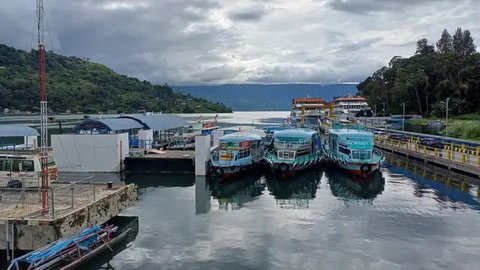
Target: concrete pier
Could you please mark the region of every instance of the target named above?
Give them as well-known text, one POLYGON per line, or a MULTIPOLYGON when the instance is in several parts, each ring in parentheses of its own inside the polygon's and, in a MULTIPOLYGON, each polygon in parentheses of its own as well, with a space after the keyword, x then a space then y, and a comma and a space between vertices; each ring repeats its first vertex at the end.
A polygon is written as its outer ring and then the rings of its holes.
POLYGON ((136 151, 133 155, 126 157, 124 163, 126 172, 159 173, 194 173, 194 168, 195 156, 194 151, 167 150, 165 151, 159 151, 155 154, 146 154, 142 151, 136 151))
POLYGON ((40 197, 40 192, 33 190, 1 190, 0 195, 1 200, 0 209, 0 249, 6 249, 8 240, 11 249, 24 251, 37 249, 51 242, 77 233, 88 226, 95 224, 102 224, 129 207, 134 205, 138 199, 137 189, 134 184, 126 185, 114 185, 110 187, 107 183, 97 184, 53 184, 48 195, 48 211, 42 215, 40 197))

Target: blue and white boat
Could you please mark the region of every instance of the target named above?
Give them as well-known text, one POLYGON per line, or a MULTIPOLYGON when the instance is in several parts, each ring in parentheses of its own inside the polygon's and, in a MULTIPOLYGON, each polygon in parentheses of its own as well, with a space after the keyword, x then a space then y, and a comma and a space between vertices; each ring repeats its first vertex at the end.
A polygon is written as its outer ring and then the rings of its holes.
POLYGON ((378 149, 374 147, 373 133, 364 126, 340 125, 335 122, 329 130, 328 142, 324 144, 324 155, 326 159, 334 163, 340 167, 354 174, 362 176, 368 176, 373 172, 379 169, 384 160, 383 153, 378 149))
POLYGON ((258 163, 264 159, 264 139, 265 133, 260 130, 248 130, 244 131, 233 133, 222 136, 219 140, 218 147, 214 148, 211 155, 211 159, 210 174, 215 177, 220 178, 228 178, 253 169, 258 163))
POLYGON ((321 161, 322 155, 322 151, 320 135, 317 131, 309 129, 288 129, 284 130, 279 130, 274 132, 272 142, 265 152, 265 159, 273 171, 282 175, 294 173, 311 167, 321 161))

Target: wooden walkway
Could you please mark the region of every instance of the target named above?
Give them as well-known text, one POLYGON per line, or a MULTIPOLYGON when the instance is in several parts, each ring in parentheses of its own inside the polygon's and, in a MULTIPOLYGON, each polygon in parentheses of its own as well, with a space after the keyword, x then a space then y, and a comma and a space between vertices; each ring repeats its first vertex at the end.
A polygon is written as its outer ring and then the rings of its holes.
POLYGON ((379 136, 375 136, 375 146, 379 148, 390 152, 400 154, 412 158, 423 161, 426 163, 443 167, 447 169, 480 177, 480 151, 474 151, 464 148, 446 147, 442 149, 433 148, 420 145, 415 142, 394 140, 379 136))

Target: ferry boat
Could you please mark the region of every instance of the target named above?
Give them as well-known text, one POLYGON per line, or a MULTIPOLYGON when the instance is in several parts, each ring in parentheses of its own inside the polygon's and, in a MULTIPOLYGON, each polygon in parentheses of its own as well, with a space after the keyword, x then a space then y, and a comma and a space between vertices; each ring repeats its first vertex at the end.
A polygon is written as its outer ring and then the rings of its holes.
POLYGON ((372 116, 371 109, 367 102, 366 98, 359 96, 354 97, 350 96, 348 97, 342 97, 334 99, 334 105, 333 114, 337 117, 346 119, 358 116, 360 117, 365 116, 372 116), (361 112, 365 112, 365 115, 357 115, 361 112))
POLYGON ((294 174, 295 172, 309 168, 318 163, 322 157, 321 150, 322 152, 321 141, 318 131, 309 129, 288 129, 276 131, 273 135, 273 140, 271 144, 267 149, 265 153, 265 159, 271 168, 273 172, 279 173, 283 176, 287 174, 294 174))
POLYGON ((305 120, 305 116, 319 116, 317 117, 326 116, 331 116, 332 112, 332 107, 330 103, 326 102, 321 98, 293 98, 292 101, 292 105, 290 117, 293 122, 301 122, 305 120))
MULTIPOLYGON (((0 187, 21 188, 28 188, 41 187, 41 166, 40 149, 30 149, 28 150, 0 150, 0 187)), ((52 155, 49 154, 47 163, 49 180, 51 182, 57 180, 57 169, 55 161, 52 155)))
POLYGON ((374 147, 373 137, 373 133, 366 128, 367 127, 334 123, 329 131, 328 141, 323 145, 324 149, 324 155, 326 159, 333 162, 340 167, 354 174, 366 177, 370 175, 373 172, 379 169, 384 160, 384 157, 382 152, 374 147))
MULTIPOLYGON (((226 179, 250 170, 254 168, 264 157, 264 135, 263 137, 253 130, 249 130, 228 134, 220 138, 218 146, 213 149, 211 157, 210 175, 220 179, 226 179)), ((260 132, 264 134, 263 131, 258 131, 260 132)))

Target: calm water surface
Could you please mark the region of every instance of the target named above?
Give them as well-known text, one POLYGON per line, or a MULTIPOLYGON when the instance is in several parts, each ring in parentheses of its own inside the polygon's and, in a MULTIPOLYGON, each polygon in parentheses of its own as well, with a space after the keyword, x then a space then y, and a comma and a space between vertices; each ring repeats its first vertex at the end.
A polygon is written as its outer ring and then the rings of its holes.
POLYGON ((304 173, 295 179, 285 180, 277 179, 269 174, 255 173, 225 184, 217 183, 193 176, 151 175, 127 175, 126 182, 136 182, 139 186, 140 197, 137 205, 128 210, 126 214, 138 216, 140 225, 138 236, 129 248, 116 255, 109 263, 114 269, 478 269, 478 253, 480 249, 479 213, 480 203, 477 197, 477 187, 469 185, 462 192, 458 186, 444 184, 445 179, 432 180, 423 176, 426 172, 412 172, 389 164, 379 175, 367 181, 356 179, 333 168, 304 173))
MULTIPOLYGON (((480 235, 480 218, 477 180, 464 178, 465 184, 459 182, 460 176, 443 177, 439 169, 425 169, 424 165, 396 157, 389 157, 388 165, 380 174, 366 182, 356 179, 334 168, 319 168, 289 180, 277 179, 267 173, 253 173, 237 180, 223 184, 212 182, 189 175, 126 175, 126 183, 136 183, 139 188, 139 203, 127 210, 124 215, 139 216, 139 231, 134 240, 112 255, 97 259, 85 269, 321 269, 479 269, 480 235)), ((288 112, 241 112, 234 114, 219 115, 219 121, 234 124, 253 124, 281 122, 288 112)), ((203 119, 212 119, 214 115, 203 115, 203 119)), ((193 120, 199 116, 188 116, 193 120)), ((104 180, 106 175, 98 175, 104 180)))

